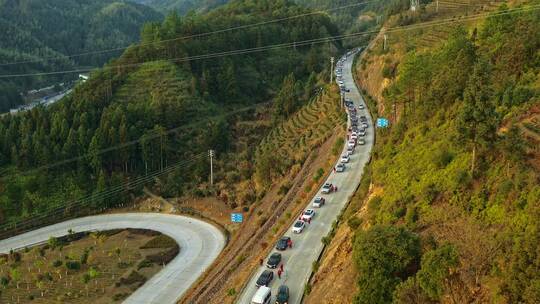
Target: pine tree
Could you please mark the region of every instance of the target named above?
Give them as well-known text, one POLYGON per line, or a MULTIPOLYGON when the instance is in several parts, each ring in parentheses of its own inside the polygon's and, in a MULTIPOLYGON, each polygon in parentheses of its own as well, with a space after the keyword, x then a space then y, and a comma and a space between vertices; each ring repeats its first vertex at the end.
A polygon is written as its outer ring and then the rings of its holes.
POLYGON ((483 61, 479 61, 475 66, 474 71, 467 84, 464 95, 463 105, 459 116, 458 129, 461 139, 465 140, 471 147, 472 152, 470 172, 474 176, 477 158, 478 148, 484 148, 489 146, 494 143, 496 136, 496 129, 498 121, 497 115, 495 111, 495 106, 492 101, 491 91, 489 87, 489 67, 487 62, 483 61))

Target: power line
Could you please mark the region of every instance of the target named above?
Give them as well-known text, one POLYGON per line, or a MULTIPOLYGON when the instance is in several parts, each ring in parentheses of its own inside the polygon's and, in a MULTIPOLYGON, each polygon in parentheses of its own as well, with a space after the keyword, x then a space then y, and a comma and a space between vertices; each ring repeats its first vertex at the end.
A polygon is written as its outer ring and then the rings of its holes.
POLYGON ((195 162, 206 157, 206 152, 202 152, 186 160, 181 160, 161 170, 158 170, 148 174, 139 177, 134 180, 112 187, 100 192, 86 195, 74 201, 65 204, 61 206, 56 206, 40 214, 28 218, 16 223, 7 223, 0 226, 0 231, 4 231, 22 226, 24 227, 30 225, 36 221, 42 220, 62 213, 69 209, 84 207, 89 203, 96 201, 105 199, 127 190, 133 189, 150 181, 156 177, 170 172, 176 169, 180 169, 188 167, 195 162))
MULTIPOLYGON (((122 68, 137 67, 149 63, 162 61, 181 62, 187 62, 191 61, 218 58, 235 55, 240 55, 278 49, 325 43, 374 34, 379 32, 378 28, 377 30, 366 31, 340 35, 330 36, 295 42, 283 43, 251 48, 219 52, 207 54, 190 56, 175 58, 169 58, 115 66, 113 65, 100 68, 67 70, 60 71, 36 73, 18 74, 0 75, 0 78, 6 78, 53 75, 75 73, 89 72, 97 70, 109 70, 117 68, 122 68)), ((431 21, 404 26, 399 26, 385 29, 385 32, 395 32, 418 29, 422 28, 469 21, 490 17, 494 17, 504 15, 516 13, 534 11, 540 9, 540 5, 533 5, 533 6, 511 9, 495 12, 482 13, 474 15, 470 15, 456 20, 456 17, 435 21, 431 21)))
MULTIPOLYGON (((220 33, 222 33, 270 24, 309 16, 323 14, 329 12, 351 8, 371 3, 380 2, 378 0, 361 2, 323 10, 314 11, 297 15, 286 17, 255 23, 217 30, 198 34, 195 34, 174 38, 153 42, 134 44, 138 46, 145 46, 176 41, 204 37, 220 33)), ((38 62, 59 59, 73 58, 96 54, 101 54, 111 52, 124 50, 130 47, 131 45, 128 46, 87 52, 63 56, 56 56, 33 60, 22 61, 0 64, 0 66, 7 66, 19 64, 33 63, 38 62)))

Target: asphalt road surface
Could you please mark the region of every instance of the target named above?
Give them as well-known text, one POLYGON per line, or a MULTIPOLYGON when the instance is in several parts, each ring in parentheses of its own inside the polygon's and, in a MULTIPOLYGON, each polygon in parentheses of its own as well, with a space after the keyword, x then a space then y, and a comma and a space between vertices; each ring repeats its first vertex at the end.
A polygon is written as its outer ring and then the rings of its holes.
MULTIPOLYGON (((354 53, 343 62, 342 71, 344 85, 351 90, 344 96, 353 101, 357 110, 360 103, 366 108, 357 112, 358 117, 365 115, 368 120, 367 134, 365 138, 366 144, 362 146, 358 145, 348 164, 345 171, 341 173, 332 172, 326 181, 338 186, 338 191, 327 195, 321 195, 320 190, 316 195, 326 197, 326 204, 321 208, 314 208, 317 213, 301 234, 293 234, 291 226, 285 234, 291 237, 293 242, 293 247, 282 252, 284 271, 280 280, 275 269, 274 278, 270 285, 272 289, 272 303, 274 303, 278 287, 283 284, 287 285, 290 290, 290 298, 288 303, 296 304, 301 302, 303 291, 312 271, 312 265, 317 259, 323 248, 321 239, 331 231, 331 226, 354 193, 360 182, 364 167, 369 160, 371 151, 374 141, 374 126, 366 105, 356 86, 352 74, 352 68, 354 53)), ((236 303, 245 304, 251 303, 251 300, 257 289, 255 284, 259 276, 267 267, 261 266, 256 271, 242 291, 236 303)), ((311 208, 312 200, 306 208, 311 208)), ((275 248, 270 254, 276 252, 275 248)))
POLYGON ((0 252, 5 253, 13 249, 18 249, 46 242, 51 236, 58 237, 67 235, 69 228, 76 232, 131 228, 150 229, 167 235, 174 239, 180 246, 180 252, 174 259, 123 302, 129 304, 160 304, 175 303, 182 295, 216 258, 225 245, 225 237, 219 229, 202 221, 187 217, 174 215, 153 213, 127 213, 125 214, 114 214, 85 217, 64 222, 49 226, 7 239, 0 241, 0 252))

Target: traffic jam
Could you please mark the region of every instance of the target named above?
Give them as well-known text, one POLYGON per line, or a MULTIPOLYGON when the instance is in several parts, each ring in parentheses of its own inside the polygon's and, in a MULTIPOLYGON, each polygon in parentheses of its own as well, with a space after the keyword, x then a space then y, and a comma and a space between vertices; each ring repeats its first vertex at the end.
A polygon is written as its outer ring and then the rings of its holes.
MULTIPOLYGON (((287 251, 292 251, 295 249, 292 236, 285 235, 280 238, 275 245, 275 249, 265 261, 262 259, 259 260, 260 266, 265 266, 265 270, 258 276, 256 283, 257 290, 251 300, 250 304, 267 304, 271 303, 282 304, 289 304, 290 292, 288 285, 284 284, 287 280, 283 280, 288 274, 285 269, 283 254, 287 251), (274 298, 272 294, 271 284, 276 279, 281 283, 274 298)), ((342 71, 344 63, 348 56, 352 56, 354 51, 350 51, 340 58, 337 63, 334 71, 336 78, 336 83, 340 86, 341 97, 348 114, 348 127, 346 148, 333 169, 334 173, 341 173, 346 171, 351 157, 354 153, 357 146, 366 144, 365 137, 367 133, 368 123, 365 111, 365 107, 362 105, 355 107, 353 101, 345 97, 346 93, 351 91, 345 85, 342 71)), ((318 212, 324 212, 324 206, 331 203, 329 198, 332 193, 339 191, 337 185, 327 180, 322 186, 319 193, 313 199, 309 207, 299 214, 290 231, 294 235, 302 235, 303 232, 308 229, 312 222, 317 220, 316 216, 318 212)), ((302 238, 295 237, 295 242, 301 241, 302 238)))

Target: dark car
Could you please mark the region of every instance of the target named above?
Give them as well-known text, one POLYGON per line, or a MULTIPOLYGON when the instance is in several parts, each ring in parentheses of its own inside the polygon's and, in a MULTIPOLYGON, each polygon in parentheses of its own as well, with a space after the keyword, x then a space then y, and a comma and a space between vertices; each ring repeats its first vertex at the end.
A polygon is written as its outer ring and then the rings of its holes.
POLYGON ((275 249, 276 248, 278 250, 286 250, 290 241, 290 237, 284 236, 277 242, 275 249))
POLYGON ((277 268, 281 261, 282 257, 280 253, 273 253, 269 258, 266 264, 267 267, 273 269, 277 268))
POLYGON ((278 288, 278 292, 276 298, 276 304, 284 304, 288 303, 289 299, 289 289, 286 285, 282 285, 278 288))
POLYGON ((265 286, 269 287, 268 286, 271 282, 273 278, 273 272, 270 270, 265 270, 259 277, 256 282, 256 286, 258 287, 265 286))

